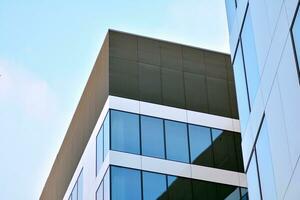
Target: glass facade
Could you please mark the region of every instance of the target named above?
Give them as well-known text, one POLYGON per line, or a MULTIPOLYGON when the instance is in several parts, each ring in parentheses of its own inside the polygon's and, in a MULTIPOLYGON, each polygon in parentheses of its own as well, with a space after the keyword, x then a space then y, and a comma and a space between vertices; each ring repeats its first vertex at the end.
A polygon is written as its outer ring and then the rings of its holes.
POLYGON ((82 169, 73 188, 71 193, 69 197, 69 200, 83 200, 83 174, 82 169))
POLYGON ((111 198, 113 200, 138 200, 142 199, 141 184, 141 171, 138 170, 123 168, 111 166, 111 198))
POLYGON ((96 137, 96 174, 98 173, 101 167, 107 153, 108 153, 109 148, 109 144, 110 126, 110 120, 109 113, 111 112, 108 112, 100 129, 96 137))
POLYGON ((152 157, 205 166, 212 167, 234 171, 243 172, 243 165, 241 147, 241 138, 239 133, 221 130, 195 125, 179 122, 167 120, 115 110, 111 110, 106 116, 110 116, 111 125, 108 124, 109 120, 105 119, 104 128, 101 128, 97 137, 97 172, 101 167, 102 162, 101 151, 101 134, 103 134, 105 144, 105 134, 107 134, 108 141, 111 137, 111 150, 113 150, 152 157), (105 127, 111 127, 111 132, 106 133, 105 127))
POLYGON ((165 152, 164 133, 164 123, 162 119, 154 118, 153 117, 141 116, 141 127, 142 151, 142 155, 160 158, 165 158, 165 152))
MULTIPOLYGON (((111 198, 119 200, 158 200, 198 200, 202 199, 209 200, 236 200, 247 199, 247 190, 244 188, 203 181, 190 179, 179 177, 156 173, 120 167, 114 166, 110 166, 111 194, 111 198)), ((105 186, 100 186, 103 184, 102 181, 97 191, 97 200, 103 199, 103 189, 105 192, 105 186)), ((105 200, 109 200, 109 198, 104 198, 105 200)))
POLYGON ((135 154, 139 154, 140 152, 140 137, 139 130, 140 132, 139 123, 139 116, 135 114, 125 112, 121 112, 112 110, 111 113, 111 149, 113 150, 131 153, 135 154))
POLYGON ((166 143, 166 147, 167 159, 177 161, 189 163, 189 152, 188 141, 187 124, 173 121, 165 120, 165 127, 166 143))
POLYGON ((96 200, 106 200, 110 199, 110 179, 109 172, 110 174, 110 169, 108 169, 105 174, 104 177, 101 182, 98 188, 97 187, 96 196, 96 200))
POLYGON ((298 4, 298 9, 294 21, 295 19, 292 29, 292 36, 294 44, 294 48, 296 55, 296 59, 298 66, 298 72, 300 77, 300 15, 299 6, 298 4))
POLYGON ((276 200, 277 196, 273 168, 272 158, 271 154, 266 121, 265 121, 263 117, 259 131, 257 140, 255 144, 247 172, 248 181, 249 189, 249 195, 251 199, 272 199, 276 200))
POLYGON ((263 121, 259 134, 256 145, 256 151, 258 167, 259 175, 260 178, 262 195, 263 199, 272 199, 276 200, 277 198, 275 184, 271 154, 270 149, 268 134, 267 130, 267 126, 265 121, 263 121))
POLYGON ((228 29, 231 30, 231 26, 232 27, 235 14, 236 10, 237 4, 236 0, 225 0, 225 2, 227 13, 228 29))
POLYGON ((241 128, 242 131, 245 130, 248 119, 250 114, 249 99, 247 85, 243 56, 241 46, 239 42, 236 52, 233 64, 234 73, 235 77, 236 88, 238 105, 238 106, 241 128))
POLYGON ((201 165, 212 167, 213 165, 213 149, 211 148, 212 144, 211 132, 210 128, 199 126, 194 125, 190 125, 188 126, 189 132, 189 138, 190 148, 191 162, 192 164, 201 165))
POLYGON ((166 199, 167 198, 163 198, 163 194, 167 191, 167 184, 166 175, 155 173, 147 172, 143 171, 142 173, 143 179, 143 199, 146 200, 162 199, 166 199))
POLYGON ((261 195, 259 178, 258 173, 256 156, 255 153, 256 155, 255 151, 254 151, 251 159, 249 165, 247 172, 247 177, 248 185, 249 187, 248 187, 249 199, 261 200, 261 195))
POLYGON ((246 14, 244 23, 243 28, 241 34, 241 41, 243 54, 244 58, 245 70, 247 82, 249 97, 251 107, 252 106, 254 102, 256 95, 260 79, 258 63, 256 49, 255 44, 255 40, 252 26, 252 22, 250 12, 250 8, 248 8, 248 10, 246 14))

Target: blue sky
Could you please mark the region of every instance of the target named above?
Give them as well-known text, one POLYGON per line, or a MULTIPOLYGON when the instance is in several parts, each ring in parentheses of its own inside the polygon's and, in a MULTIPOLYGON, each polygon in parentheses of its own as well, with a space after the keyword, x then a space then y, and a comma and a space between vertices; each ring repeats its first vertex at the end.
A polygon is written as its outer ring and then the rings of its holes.
POLYGON ((47 1, 41 0, 37 1, 29 0, 24 1, 8 0, 1 0, 0 5, 0 144, 0 189, 1 199, 38 199, 44 184, 63 139, 84 87, 108 28, 116 29, 123 31, 215 50, 229 53, 228 35, 224 0, 154 0, 150 1, 132 0, 117 0, 105 1, 101 0, 73 1, 67 0, 61 1, 55 0, 47 1))

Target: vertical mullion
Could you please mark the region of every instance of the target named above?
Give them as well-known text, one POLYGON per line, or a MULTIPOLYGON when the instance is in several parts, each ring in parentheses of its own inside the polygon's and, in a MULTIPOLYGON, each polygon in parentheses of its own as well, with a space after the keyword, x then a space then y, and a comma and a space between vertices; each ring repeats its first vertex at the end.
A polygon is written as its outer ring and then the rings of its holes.
MULTIPOLYGON (((241 36, 240 37, 240 45, 242 56, 243 63, 244 73, 246 85, 247 93, 248 104, 249 110, 249 114, 251 111, 251 106, 250 101, 249 88, 247 74, 246 67, 245 63, 244 56, 243 44, 241 36)), ((246 14, 247 16, 247 13, 246 14)))
POLYGON ((259 188, 261 200, 263 200, 262 192, 261 187, 261 182, 260 177, 259 166, 257 158, 256 146, 254 152, 253 156, 255 156, 256 165, 257 169, 257 173, 259 185, 259 188))

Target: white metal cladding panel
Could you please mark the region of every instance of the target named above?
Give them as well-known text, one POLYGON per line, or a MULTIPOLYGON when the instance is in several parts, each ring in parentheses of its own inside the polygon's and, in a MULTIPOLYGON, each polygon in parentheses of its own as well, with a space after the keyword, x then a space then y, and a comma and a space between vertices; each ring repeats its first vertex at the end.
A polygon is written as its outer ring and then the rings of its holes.
POLYGON ((177 108, 156 104, 150 103, 134 100, 118 97, 113 96, 109 96, 108 102, 111 109, 115 109, 123 111, 126 111, 138 114, 147 115, 160 118, 172 120, 199 125, 226 130, 237 132, 240 132, 239 121, 240 120, 220 116, 204 113, 198 112, 177 108))

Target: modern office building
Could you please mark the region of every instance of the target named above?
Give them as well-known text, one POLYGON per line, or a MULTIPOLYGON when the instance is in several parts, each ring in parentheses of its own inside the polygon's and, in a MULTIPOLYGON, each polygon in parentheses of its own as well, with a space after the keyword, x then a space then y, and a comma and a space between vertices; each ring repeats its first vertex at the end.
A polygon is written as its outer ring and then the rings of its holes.
POLYGON ((242 145, 244 164, 248 180, 249 200, 273 200, 280 199, 293 200, 300 199, 300 165, 299 161, 300 151, 300 87, 299 83, 300 77, 299 69, 300 57, 300 21, 299 0, 226 0, 231 52, 237 95, 242 137, 242 145))
POLYGON ((246 177, 244 170, 241 148, 241 139, 232 69, 229 55, 179 44, 144 37, 116 31, 109 30, 63 142, 42 192, 40 199, 104 200, 196 200, 200 199, 211 200, 247 200, 246 177))

